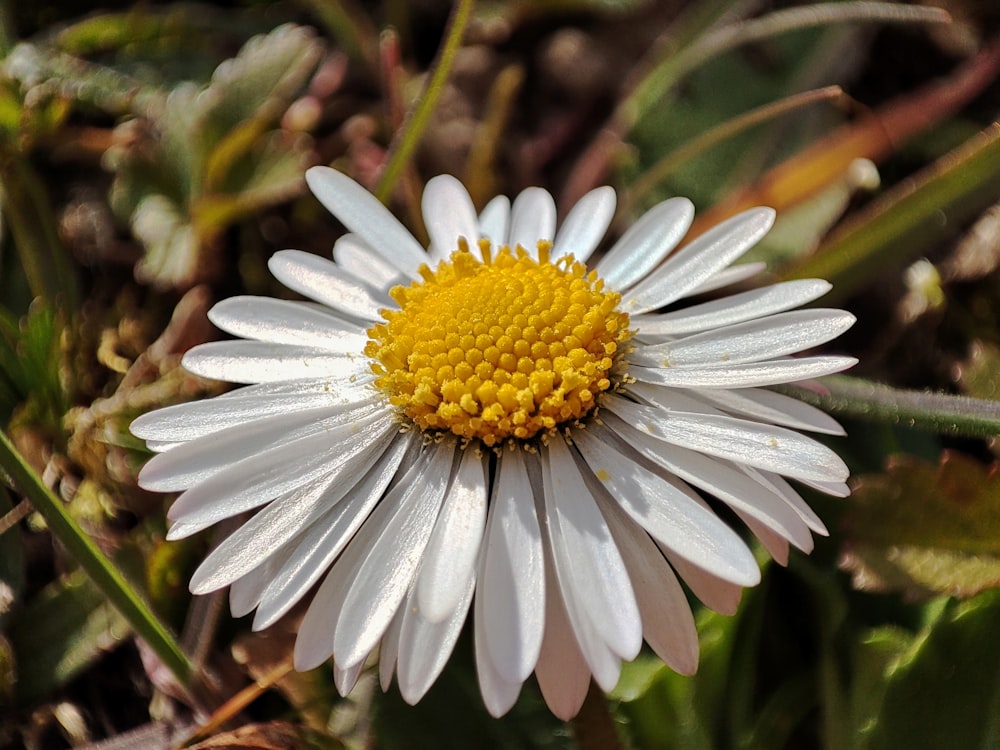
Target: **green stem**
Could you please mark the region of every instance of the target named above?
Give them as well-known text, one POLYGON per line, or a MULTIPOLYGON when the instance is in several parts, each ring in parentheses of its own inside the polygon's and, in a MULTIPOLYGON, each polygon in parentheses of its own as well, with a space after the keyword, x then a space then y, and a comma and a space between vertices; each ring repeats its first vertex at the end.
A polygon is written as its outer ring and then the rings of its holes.
POLYGON ((456 54, 461 44, 473 7, 473 0, 457 0, 445 32, 445 42, 432 66, 432 72, 425 87, 390 149, 389 159, 373 192, 383 203, 387 202, 403 170, 409 161, 425 130, 452 68, 456 54))
POLYGON ((821 382, 828 392, 824 394, 796 386, 783 386, 778 389, 832 413, 876 422, 900 424, 917 429, 932 430, 943 434, 985 438, 1000 435, 1000 402, 947 394, 897 389, 857 378, 842 375, 825 377, 821 382))
POLYGON ((0 431, 0 467, 11 479, 15 488, 28 499, 45 520, 51 532, 56 536, 95 584, 126 619, 139 637, 145 641, 183 686, 191 688, 193 672, 188 660, 175 640, 117 569, 67 512, 61 501, 44 485, 4 433, 0 431))

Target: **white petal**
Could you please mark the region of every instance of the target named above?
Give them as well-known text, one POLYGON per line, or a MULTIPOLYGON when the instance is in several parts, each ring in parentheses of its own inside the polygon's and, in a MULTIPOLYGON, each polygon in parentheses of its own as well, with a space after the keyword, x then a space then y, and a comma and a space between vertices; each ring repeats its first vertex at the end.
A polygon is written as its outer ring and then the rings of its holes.
POLYGON ((370 193, 357 183, 345 175, 327 167, 313 167, 306 171, 306 180, 312 192, 329 211, 352 232, 358 234, 367 245, 391 265, 400 269, 409 277, 418 278, 417 269, 429 259, 423 249, 392 213, 387 209, 370 193))
POLYGON ((380 686, 383 692, 387 692, 391 684, 398 658, 400 634, 406 610, 406 600, 400 606, 394 616, 381 641, 379 649, 379 676, 380 686))
POLYGON ((604 186, 590 191, 577 202, 566 217, 556 235, 551 254, 553 260, 566 255, 573 254, 575 260, 582 263, 589 258, 604 236, 614 215, 616 204, 616 194, 613 188, 604 186))
POLYGON ((542 455, 548 528, 556 574, 570 620, 584 656, 602 687, 609 690, 616 682, 620 666, 617 659, 609 658, 606 648, 619 658, 633 659, 641 646, 641 621, 628 575, 618 550, 594 499, 587 488, 567 445, 559 437, 543 447, 542 455))
POLYGON ((479 228, 480 236, 489 239, 494 247, 498 247, 507 244, 510 219, 510 200, 505 196, 501 195, 495 197, 488 202, 479 217, 479 228))
POLYGON ((574 436, 577 446, 595 477, 625 512, 652 536, 679 554, 729 579, 748 585, 755 584, 759 579, 759 569, 751 554, 735 532, 701 503, 691 492, 646 469, 613 448, 611 434, 597 435, 590 430, 584 430, 574 436))
POLYGON ((375 321, 381 319, 381 309, 396 306, 388 296, 364 283, 331 261, 313 254, 297 250, 283 250, 272 255, 268 262, 268 266, 273 275, 286 287, 320 303, 364 321, 375 321))
POLYGON ((529 676, 537 661, 544 630, 545 596, 544 554, 533 494, 521 451, 506 451, 500 458, 491 502, 483 571, 479 584, 477 610, 481 607, 485 622, 477 627, 493 665, 504 683, 520 685, 529 676))
POLYGON ((344 697, 348 696, 354 688, 357 683, 359 678, 365 667, 365 659, 346 669, 341 669, 338 665, 334 664, 334 682, 339 694, 344 697))
POLYGON ((475 248, 479 240, 479 223, 473 203, 463 184, 452 175, 439 175, 428 182, 422 195, 422 212, 431 242, 430 253, 432 261, 445 260, 458 250, 458 238, 463 237, 471 248, 475 248))
POLYGON ((254 621, 255 630, 268 627, 279 619, 300 599, 307 593, 342 551, 382 497, 383 493, 404 460, 404 456, 415 439, 409 435, 396 439, 380 458, 378 462, 341 502, 332 508, 313 525, 296 543, 285 564, 275 571, 266 590, 262 596, 254 621))
POLYGON ((591 673, 581 651, 566 611, 555 575, 551 557, 546 557, 546 592, 545 631, 536 671, 536 676, 542 695, 553 714, 564 721, 569 721, 577 714, 585 699, 590 685, 591 673))
POLYGON ((281 557, 280 553, 269 558, 252 571, 235 582, 231 588, 229 594, 230 609, 233 617, 241 617, 249 613, 257 605, 275 567, 281 564, 281 557))
POLYGON ((232 340, 205 343, 194 347, 183 356, 182 364, 190 373, 213 379, 237 383, 258 383, 330 376, 364 375, 371 370, 368 358, 361 353, 354 354, 333 352, 315 347, 278 344, 258 341, 232 340))
POLYGON ((342 377, 324 376, 313 378, 303 378, 269 382, 263 382, 239 387, 218 396, 215 400, 235 398, 257 397, 266 398, 274 396, 295 395, 311 392, 332 392, 337 393, 351 391, 357 383, 366 383, 373 378, 370 373, 360 378, 352 373, 342 377))
POLYGON ((850 486, 843 482, 819 482, 811 480, 799 480, 803 484, 822 493, 841 498, 849 496, 851 493, 850 486))
POLYGON ((387 440, 382 440, 365 448, 352 460, 331 462, 330 473, 312 485, 297 489, 273 502, 246 523, 214 550, 202 563, 191 579, 190 588, 193 593, 206 593, 226 585, 254 566, 254 562, 262 559, 291 540, 310 524, 322 519, 324 527, 330 525, 329 511, 353 489, 383 454, 387 440))
POLYGON ((477 677, 484 704, 491 715, 497 718, 507 713, 516 701, 523 683, 521 681, 513 682, 506 680, 501 674, 491 656, 485 641, 486 637, 485 633, 486 617, 483 613, 483 598, 480 585, 477 590, 475 599, 474 630, 474 642, 477 677))
POLYGON ((723 579, 675 554, 670 550, 661 546, 662 550, 678 574, 699 600, 712 610, 724 615, 733 615, 737 610, 742 596, 743 586, 723 579))
POLYGON ((239 425, 245 425, 272 417, 288 417, 294 413, 309 412, 314 419, 317 409, 336 408, 347 404, 356 405, 372 400, 372 392, 362 386, 345 391, 328 389, 324 391, 305 391, 295 394, 271 396, 248 396, 236 398, 216 398, 190 402, 162 408, 139 417, 129 427, 135 436, 149 440, 186 442, 239 425))
POLYGON ((800 400, 765 389, 707 389, 698 391, 698 396, 737 416, 744 416, 796 429, 800 429, 832 435, 845 435, 844 431, 840 424, 824 412, 800 400))
POLYGON ((809 529, 800 516, 778 492, 748 476, 745 467, 705 455, 699 452, 668 444, 638 430, 609 413, 605 421, 608 427, 613 430, 636 451, 690 484, 720 499, 735 510, 745 512, 769 528, 803 548, 812 544, 809 529))
POLYGON ((475 585, 475 576, 468 578, 464 591, 452 611, 438 622, 430 622, 418 611, 412 605, 405 609, 399 648, 397 674, 401 694, 407 703, 414 705, 423 697, 444 668, 460 634, 471 602, 475 585))
POLYGON ((838 310, 811 309, 807 310, 795 310, 699 333, 663 343, 637 347, 628 360, 637 365, 656 367, 714 366, 723 363, 732 364, 770 360, 812 348, 835 338, 852 326, 856 319, 850 313, 838 310))
POLYGON ((706 293, 745 281, 759 274, 766 269, 767 264, 763 262, 753 262, 744 264, 733 265, 718 272, 702 283, 687 292, 684 296, 689 297, 706 293))
POLYGON ((857 363, 857 358, 842 356, 813 356, 769 361, 709 367, 702 366, 661 368, 635 366, 629 367, 629 374, 642 381, 676 388, 745 388, 796 382, 824 376, 845 370, 857 363))
POLYGON ((800 477, 822 481, 844 481, 849 474, 847 466, 832 450, 812 439, 788 429, 719 415, 670 412, 633 403, 622 398, 613 398, 607 400, 607 408, 638 429, 666 442, 710 455, 796 478, 800 477))
POLYGON ((771 208, 757 208, 735 216, 709 230, 676 253, 656 271, 623 296, 622 308, 631 314, 638 314, 662 307, 685 296, 692 290, 707 281, 716 273, 727 267, 759 241, 767 232, 773 223, 775 214, 771 208))
POLYGON ((450 617, 465 594, 469 581, 474 579, 475 568, 485 525, 488 495, 482 457, 476 455, 477 451, 471 448, 462 452, 460 466, 450 485, 425 553, 415 585, 415 594, 412 598, 421 616, 430 623, 436 623, 450 617))
POLYGON ((597 273, 611 289, 624 290, 642 279, 662 262, 687 233, 694 216, 694 207, 690 200, 683 198, 672 198, 656 205, 639 218, 621 237, 596 266, 597 273))
POLYGON ((146 444, 147 449, 155 453, 165 452, 183 444, 183 442, 163 441, 147 439, 146 444))
POLYGON ((554 238, 556 225, 556 210, 553 198, 546 190, 536 187, 524 189, 516 198, 512 208, 510 231, 508 245, 513 249, 520 244, 533 258, 537 258, 537 243, 544 240, 550 241, 554 238))
POLYGON ((699 657, 699 641, 693 615, 685 594, 668 562, 649 536, 626 516, 615 503, 606 503, 601 506, 626 564, 642 617, 644 638, 661 659, 677 672, 690 676, 696 671, 699 657))
POLYGON ((140 485, 151 491, 174 491, 186 489, 206 480, 223 470, 249 458, 260 455, 293 440, 317 434, 328 428, 347 425, 369 418, 381 411, 385 418, 390 418, 390 412, 375 401, 358 404, 335 405, 274 415, 244 424, 238 423, 188 442, 149 460, 140 473, 140 485))
MULTIPOLYGON (((755 519, 737 509, 733 509, 758 539, 762 545, 779 565, 787 566, 789 558, 790 548, 788 540, 767 527, 761 524, 755 519)), ((813 550, 812 540, 810 536, 810 544, 802 548, 802 552, 809 553, 813 550)))
POLYGON ((311 518, 317 504, 322 502, 331 484, 325 480, 298 488, 272 503, 229 536, 213 550, 198 567, 191 579, 189 588, 193 594, 206 594, 228 585, 253 570, 290 540, 311 518))
POLYGON ((393 286, 406 282, 407 278, 399 270, 376 253, 358 235, 347 233, 336 240, 333 250, 333 257, 337 264, 356 278, 366 282, 377 289, 386 290, 393 286))
POLYGON ((331 623, 336 617, 348 581, 341 577, 335 577, 332 570, 317 590, 299 626, 293 652, 293 664, 296 671, 303 672, 315 668, 330 658, 333 651, 333 634, 331 630, 331 623))
MULTIPOLYGON (((431 457, 412 483, 400 484, 385 497, 383 505, 396 493, 400 496, 396 511, 380 525, 373 525, 374 513, 349 547, 363 544, 367 552, 353 579, 338 616, 334 636, 334 656, 339 664, 350 665, 363 658, 379 641, 411 583, 444 498, 455 448, 452 444, 444 443, 430 449, 431 457)), ((338 574, 336 564, 332 574, 338 574)))
POLYGON ((675 335, 699 332, 758 318, 798 307, 822 296, 833 286, 827 282, 813 279, 806 279, 786 282, 751 290, 659 315, 634 316, 632 322, 638 329, 641 335, 675 335))
POLYGON ((230 334, 248 339, 277 343, 313 346, 337 352, 362 352, 368 338, 363 328, 320 309, 303 303, 265 297, 237 296, 225 300, 215 305, 207 315, 214 325, 230 334))
MULTIPOLYGON (((411 509, 417 517, 424 515, 420 509, 409 506, 405 501, 413 496, 405 488, 417 488, 417 480, 422 480, 427 472, 428 454, 424 454, 422 460, 410 468, 401 482, 385 495, 366 519, 360 530, 347 546, 320 586, 299 626, 293 657, 296 671, 305 671, 319 665, 333 653, 339 618, 344 616, 344 604, 357 580, 358 572, 371 554, 372 540, 378 538, 399 516, 408 516, 411 509)), ((370 650, 359 650, 359 655, 347 661, 339 658, 338 663, 342 668, 348 668, 364 660, 370 650)), ((391 607, 390 619, 398 607, 398 600, 396 607, 391 607)), ((376 596, 381 592, 373 591, 371 595, 376 596)), ((376 643, 384 633, 379 633, 376 643)))
MULTIPOLYGON (((262 505, 285 493, 307 484, 321 480, 323 476, 367 450, 377 450, 394 431, 394 424, 383 419, 374 419, 358 427, 355 434, 350 434, 351 427, 335 429, 285 444, 260 456, 252 457, 236 463, 180 495, 168 512, 168 518, 183 524, 185 536, 207 527, 221 520, 262 505)), ((180 532, 171 527, 168 539, 180 538, 180 532)))
POLYGON ((751 477, 779 495, 795 510, 806 524, 813 532, 824 536, 828 536, 828 531, 824 523, 785 479, 774 473, 758 471, 744 466, 744 471, 751 477))

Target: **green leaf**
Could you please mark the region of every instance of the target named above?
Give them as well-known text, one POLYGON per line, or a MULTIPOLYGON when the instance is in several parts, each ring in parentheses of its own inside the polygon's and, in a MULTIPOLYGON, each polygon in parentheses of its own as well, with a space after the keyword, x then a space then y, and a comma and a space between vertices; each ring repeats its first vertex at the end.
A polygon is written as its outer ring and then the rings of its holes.
POLYGON ((861 476, 844 517, 847 539, 844 566, 853 573, 856 588, 878 591, 898 590, 916 598, 939 592, 968 598, 985 589, 1000 586, 1000 477, 959 453, 946 453, 939 466, 904 455, 893 457, 885 474, 861 476))
POLYGON ((1000 592, 983 593, 971 601, 947 607, 910 652, 891 666, 886 674, 887 686, 877 717, 864 734, 863 749, 870 750, 961 748, 965 750, 996 749, 1000 733, 1000 615, 1000 592))
POLYGON ((310 29, 289 24, 249 40, 236 56, 219 64, 208 87, 186 81, 147 106, 148 119, 124 125, 123 145, 112 149, 105 160, 116 176, 111 191, 111 202, 118 215, 129 220, 135 235, 147 250, 137 269, 137 278, 160 287, 187 287, 211 276, 217 269, 210 256, 220 232, 247 215, 300 194, 304 187, 303 175, 312 143, 305 134, 297 137, 276 127, 281 116, 306 82, 323 53, 323 46, 310 29))
POLYGON ((694 708, 693 678, 676 673, 653 655, 642 655, 633 662, 623 664, 622 675, 611 697, 622 701, 618 712, 627 718, 626 727, 632 746, 640 749, 661 747, 678 748, 710 747, 709 733, 702 721, 702 717, 694 708))
POLYGON ((76 308, 78 299, 76 271, 70 255, 58 236, 56 220, 45 184, 30 162, 19 153, 5 149, 0 154, 0 202, 33 296, 42 298, 51 305, 60 304, 71 310, 76 308))
MULTIPOLYGON (((4 629, 14 608, 18 607, 25 584, 25 564, 23 547, 18 531, 15 527, 0 530, 0 632, 4 629)), ((6 488, 0 487, 0 519, 11 518, 7 515, 14 507, 6 488)), ((0 696, 3 695, 2 679, 0 679, 0 696)))
POLYGON ((967 359, 958 366, 956 373, 956 381, 961 390, 971 396, 984 399, 1000 402, 1000 378, 996 377, 1000 369, 1000 347, 986 342, 975 342, 971 348, 967 359))
POLYGON ((38 299, 30 308, 27 314, 19 319, 0 306, 0 424, 5 424, 17 410, 17 421, 52 436, 61 435, 63 417, 70 405, 70 397, 62 381, 64 370, 61 339, 64 329, 62 316, 38 299))
MULTIPOLYGON (((652 108, 638 123, 631 137, 637 149, 640 172, 657 169, 655 164, 666 154, 687 149, 707 131, 789 94, 800 78, 814 65, 812 57, 822 53, 824 31, 809 30, 771 41, 768 46, 771 62, 766 68, 754 67, 737 55, 725 55, 708 63, 690 75, 685 83, 685 96, 671 105, 652 108)), ((775 147, 760 148, 760 139, 781 128, 781 123, 734 134, 708 151, 672 168, 668 179, 660 181, 663 187, 650 194, 658 200, 672 193, 689 196, 699 205, 710 204, 726 193, 733 178, 745 180, 757 174, 761 165, 754 162, 759 154, 768 153, 772 158, 789 155, 802 141, 786 138, 775 147)), ((814 126, 796 136, 808 142, 809 134, 816 135, 814 126)))
POLYGON ((101 593, 102 597, 114 607, 146 642, 182 685, 189 686, 201 676, 194 675, 190 663, 175 639, 154 615, 135 589, 67 512, 61 501, 49 490, 13 446, 6 434, 0 432, 0 467, 10 478, 15 489, 27 497, 42 516, 51 532, 61 542, 101 593))
POLYGON ((618 712, 627 719, 626 726, 632 745, 637 748, 653 750, 661 748, 696 750, 717 745, 717 741, 728 729, 730 697, 734 655, 744 610, 735 616, 725 616, 703 608, 697 617, 700 646, 700 667, 694 676, 680 675, 653 656, 641 657, 631 664, 624 664, 621 679, 611 697, 621 701, 618 712))
POLYGON ((885 676, 891 665, 900 659, 911 647, 914 640, 913 633, 900 627, 883 626, 865 632, 859 639, 852 655, 850 702, 850 720, 843 722, 843 731, 854 730, 855 738, 870 730, 877 720, 879 708, 883 702, 887 686, 885 676))
POLYGON ((199 252, 200 248, 194 228, 178 210, 178 206, 161 194, 151 194, 139 203, 132 218, 132 231, 146 248, 146 253, 135 269, 137 278, 160 287, 185 287, 193 282, 198 268, 199 252))
POLYGON ((539 750, 567 750, 572 746, 562 724, 548 711, 533 680, 526 683, 519 699, 509 713, 499 719, 492 718, 485 709, 478 688, 471 657, 472 646, 470 638, 462 638, 441 675, 428 692, 415 706, 409 706, 403 700, 397 687, 393 686, 384 694, 376 689, 373 697, 372 746, 385 750, 409 750, 413 748, 434 748, 438 750, 489 747, 516 748, 535 748, 539 750))
POLYGON ((889 191, 828 240, 814 255, 781 274, 786 278, 823 278, 834 284, 834 291, 825 298, 826 302, 842 299, 861 288, 880 272, 888 268, 897 267, 925 253, 962 222, 994 203, 1000 186, 1000 124, 995 124, 913 177, 889 191))
POLYGON ((9 636, 16 656, 17 670, 16 696, 20 703, 27 704, 47 696, 70 680, 119 643, 129 632, 127 621, 82 571, 70 575, 65 581, 53 583, 20 612, 10 631, 9 636))
POLYGON ((253 119, 275 120, 304 84, 319 60, 323 49, 314 32, 307 27, 285 24, 264 35, 256 36, 247 41, 235 57, 224 62, 216 69, 209 87, 202 98, 203 116, 220 135, 228 132, 241 122, 253 119))

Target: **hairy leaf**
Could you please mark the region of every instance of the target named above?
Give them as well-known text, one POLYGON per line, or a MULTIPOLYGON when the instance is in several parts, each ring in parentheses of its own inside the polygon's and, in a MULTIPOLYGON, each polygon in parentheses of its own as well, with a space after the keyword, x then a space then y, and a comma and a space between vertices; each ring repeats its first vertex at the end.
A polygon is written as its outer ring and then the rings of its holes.
POLYGON ((906 455, 893 458, 884 474, 863 476, 849 503, 844 522, 848 539, 842 565, 853 574, 855 586, 866 591, 900 591, 916 599, 939 592, 966 598, 986 589, 1000 586, 1000 483, 995 466, 988 470, 970 458, 958 453, 946 453, 938 466, 906 455))

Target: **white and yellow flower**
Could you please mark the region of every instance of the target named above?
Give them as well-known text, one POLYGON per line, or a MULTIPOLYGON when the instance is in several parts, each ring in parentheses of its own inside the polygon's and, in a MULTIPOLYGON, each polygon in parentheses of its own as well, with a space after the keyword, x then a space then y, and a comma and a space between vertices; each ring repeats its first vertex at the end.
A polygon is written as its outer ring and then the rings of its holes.
POLYGON ((778 562, 786 561, 790 545, 807 552, 825 528, 785 478, 838 497, 846 494, 847 467, 831 450, 798 431, 840 434, 838 424, 820 411, 766 387, 835 373, 855 363, 847 356, 791 356, 834 339, 855 321, 846 311, 801 307, 830 289, 824 280, 790 281, 691 304, 682 301, 748 279, 760 265, 732 265, 772 226, 773 210, 754 208, 719 225, 673 254, 694 216, 689 200, 669 199, 645 213, 591 269, 587 265, 615 213, 615 192, 601 187, 582 198, 558 228, 550 193, 529 187, 512 203, 498 196, 478 216, 465 188, 451 176, 433 178, 423 194, 423 214, 432 242, 426 251, 377 200, 351 179, 326 167, 306 174, 313 193, 351 231, 335 244, 332 261, 297 250, 278 252, 268 264, 276 278, 310 302, 243 296, 219 303, 210 320, 237 339, 200 345, 186 354, 183 365, 198 375, 249 385, 213 399, 165 408, 137 419, 131 429, 158 452, 139 476, 145 489, 182 493, 169 510, 173 540, 248 511, 257 512, 213 551, 194 574, 191 591, 203 594, 229 585, 233 614, 255 612, 255 629, 273 624, 322 579, 297 634, 295 665, 308 670, 333 657, 339 690, 349 692, 371 653, 378 648, 383 688, 396 676, 404 699, 415 703, 439 676, 472 606, 479 683, 487 708, 497 716, 509 710, 532 671, 553 713, 566 719, 578 712, 592 676, 605 691, 616 685, 622 660, 634 659, 644 641, 676 671, 692 674, 699 660, 696 628, 678 577, 710 608, 732 613, 743 587, 758 583, 760 572, 743 538, 713 511, 706 497, 729 506, 778 562))

